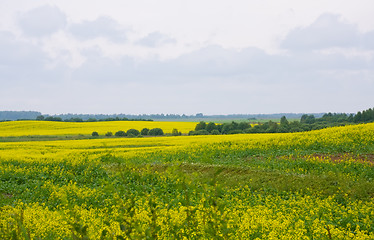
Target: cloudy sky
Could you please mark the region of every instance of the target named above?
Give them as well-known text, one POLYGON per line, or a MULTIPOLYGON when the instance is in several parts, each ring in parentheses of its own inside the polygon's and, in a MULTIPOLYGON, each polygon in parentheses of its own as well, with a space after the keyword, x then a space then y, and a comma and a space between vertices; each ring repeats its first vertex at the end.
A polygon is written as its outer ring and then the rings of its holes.
POLYGON ((374 0, 343 1, 339 0, 318 0, 310 1, 288 0, 202 0, 139 0, 135 1, 121 0, 93 1, 49 0, 0 0, 0 110, 36 110, 45 114, 68 113, 110 113, 145 114, 156 113, 193 114, 201 112, 205 114, 310 112, 357 112, 374 106, 374 0))

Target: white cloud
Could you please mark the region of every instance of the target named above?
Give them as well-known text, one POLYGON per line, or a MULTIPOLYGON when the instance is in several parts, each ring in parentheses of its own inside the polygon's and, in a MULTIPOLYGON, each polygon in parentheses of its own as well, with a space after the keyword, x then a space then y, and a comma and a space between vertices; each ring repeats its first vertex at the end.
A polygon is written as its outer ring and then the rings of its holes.
POLYGON ((176 40, 165 35, 159 32, 152 32, 143 38, 137 41, 138 44, 143 45, 149 47, 157 47, 168 44, 172 44, 176 43, 176 40))
POLYGON ((24 33, 31 36, 39 37, 51 34, 59 30, 64 28, 66 25, 66 16, 57 6, 43 5, 45 6, 38 7, 25 13, 21 15, 18 22, 24 33))
POLYGON ((374 50, 374 31, 370 31, 370 32, 365 33, 362 38, 362 41, 363 47, 369 49, 374 50))
POLYGON ((317 18, 315 22, 308 26, 303 28, 297 28, 291 31, 286 37, 281 44, 281 47, 288 49, 295 50, 306 50, 321 49, 339 47, 345 48, 356 47, 358 46, 360 41, 358 29, 356 25, 343 22, 340 16, 332 14, 323 14, 317 18))
POLYGON ((80 23, 76 23, 71 25, 69 29, 72 34, 77 37, 83 40, 90 40, 101 37, 106 38, 114 42, 123 43, 127 40, 126 34, 127 30, 118 23, 118 22, 111 18, 106 16, 102 16, 92 21, 84 21, 80 23))

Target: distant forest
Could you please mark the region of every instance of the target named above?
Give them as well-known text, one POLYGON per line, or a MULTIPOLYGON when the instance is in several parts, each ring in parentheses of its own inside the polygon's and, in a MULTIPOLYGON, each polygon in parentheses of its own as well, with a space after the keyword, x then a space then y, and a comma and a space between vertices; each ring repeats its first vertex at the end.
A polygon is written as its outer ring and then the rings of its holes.
MULTIPOLYGON (((137 115, 125 114, 63 114, 51 115, 47 114, 43 115, 41 112, 33 111, 0 111, 0 121, 29 120, 44 120, 51 119, 55 121, 101 121, 130 120, 199 120, 219 119, 226 120, 224 119, 233 120, 245 119, 249 120, 254 121, 258 119, 279 119, 283 116, 285 116, 289 119, 300 119, 304 113, 288 113, 266 114, 240 114, 218 115, 206 115, 199 113, 194 115, 164 114, 141 114, 137 115)), ((317 118, 322 117, 325 113, 311 113, 317 118)))
MULTIPOLYGON (((206 121, 219 119, 224 120, 243 120, 245 119, 254 122, 258 119, 267 119, 272 120, 285 118, 288 119, 300 119, 299 123, 307 124, 314 129, 317 129, 321 127, 321 123, 333 123, 333 125, 347 123, 356 123, 374 121, 374 109, 371 108, 366 110, 357 112, 356 114, 338 113, 314 113, 310 114, 300 113, 288 113, 266 114, 242 114, 220 115, 204 115, 200 113, 194 115, 164 114, 141 114, 137 115, 125 114, 72 114, 44 115, 40 112, 34 111, 0 111, 0 121, 29 120, 59 121, 72 122, 81 122, 86 121, 90 122, 95 121, 142 121, 165 120, 184 120, 188 121, 191 120, 206 121)), ((267 124, 273 124, 270 120, 267 124)))
POLYGON ((35 120, 39 115, 40 117, 41 113, 36 111, 0 111, 0 121, 4 121, 23 120, 35 120))

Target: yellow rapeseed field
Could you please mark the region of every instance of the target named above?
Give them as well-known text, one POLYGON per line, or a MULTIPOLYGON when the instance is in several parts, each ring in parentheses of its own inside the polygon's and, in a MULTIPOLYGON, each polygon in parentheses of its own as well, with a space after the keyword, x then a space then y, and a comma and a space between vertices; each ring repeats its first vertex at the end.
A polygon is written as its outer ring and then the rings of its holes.
POLYGON ((100 135, 104 135, 106 132, 110 132, 114 133, 121 130, 126 131, 131 128, 139 130, 139 131, 144 128, 161 128, 166 133, 171 133, 174 128, 183 133, 187 133, 195 128, 196 123, 190 122, 165 122, 143 121, 114 121, 92 122, 64 122, 42 121, 11 121, 9 122, 0 122, 0 137, 15 136, 51 135, 77 135, 81 134, 85 135, 90 134, 94 131, 98 132, 100 135))
MULTIPOLYGON (((374 183, 374 165, 371 158, 374 147, 374 123, 331 128, 301 133, 220 135, 132 138, 114 138, 56 141, 0 142, 0 239, 141 239, 374 239, 374 183)), ((174 128, 186 132, 194 128, 196 123, 178 123, 128 122, 67 123, 23 121, 3 123, 0 128, 0 136, 46 135, 51 134, 90 134, 93 130, 103 134, 108 131, 161 127, 167 132, 174 128)))

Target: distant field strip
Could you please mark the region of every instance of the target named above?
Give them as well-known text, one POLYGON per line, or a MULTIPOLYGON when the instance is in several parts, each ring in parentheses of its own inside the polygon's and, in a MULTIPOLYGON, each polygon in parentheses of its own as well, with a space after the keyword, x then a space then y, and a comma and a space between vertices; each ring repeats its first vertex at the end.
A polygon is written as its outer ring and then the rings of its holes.
POLYGON ((146 128, 152 129, 153 128, 161 128, 166 133, 171 133, 174 128, 183 133, 187 133, 195 128, 196 123, 192 122, 164 122, 142 121, 116 121, 94 122, 61 122, 39 121, 13 121, 9 122, 0 122, 0 137, 19 136, 48 135, 78 135, 80 134, 85 135, 90 134, 95 131, 102 135, 108 132, 114 133, 121 130, 125 131, 132 128, 140 131, 141 129, 146 128))

